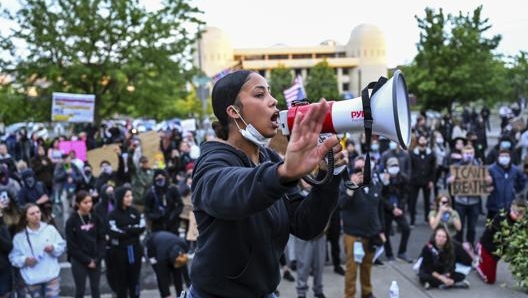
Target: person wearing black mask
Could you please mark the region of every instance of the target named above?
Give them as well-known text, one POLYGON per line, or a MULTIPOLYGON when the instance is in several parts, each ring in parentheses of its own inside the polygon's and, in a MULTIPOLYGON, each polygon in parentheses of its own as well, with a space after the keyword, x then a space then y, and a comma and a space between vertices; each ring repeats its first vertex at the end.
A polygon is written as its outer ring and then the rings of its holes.
POLYGON ((145 230, 145 223, 140 213, 132 204, 133 197, 131 188, 122 185, 115 190, 116 207, 109 215, 109 223, 110 227, 109 232, 111 248, 109 252, 112 261, 111 266, 116 274, 115 279, 115 291, 118 298, 138 298, 140 295, 140 274, 142 262, 143 250, 140 241, 140 236, 145 230))
POLYGON ((410 185, 409 204, 410 222, 411 226, 415 226, 416 212, 416 208, 419 192, 422 190, 424 201, 424 223, 428 222, 427 217, 430 211, 431 200, 430 196, 434 185, 436 170, 436 158, 433 151, 427 146, 428 142, 428 136, 424 135, 418 135, 417 138, 418 144, 412 151, 410 154, 411 162, 411 174, 410 185))
POLYGON ((153 177, 153 184, 147 192, 145 196, 145 214, 149 227, 152 232, 161 230, 170 231, 177 234, 180 221, 179 216, 183 209, 183 202, 178 189, 176 185, 171 184, 167 172, 161 169, 155 169, 153 177))
POLYGON ((18 203, 20 208, 28 203, 33 203, 38 205, 41 210, 42 214, 42 220, 47 223, 54 223, 52 212, 53 207, 52 202, 50 198, 47 193, 46 188, 42 182, 37 180, 35 175, 32 169, 28 168, 21 173, 23 183, 17 197, 18 199, 18 203))
POLYGON ((99 200, 99 196, 98 191, 95 186, 96 178, 93 174, 93 172, 92 168, 90 164, 86 163, 83 168, 83 175, 81 180, 79 184, 79 190, 83 190, 89 192, 93 200, 93 204, 96 205, 99 200))
MULTIPOLYGON (((109 222, 109 215, 115 208, 116 204, 114 196, 114 187, 110 184, 104 184, 99 190, 100 198, 99 202, 95 205, 94 209, 94 213, 100 217, 105 225, 104 227, 105 229, 106 239, 110 238, 108 234, 110 229, 109 222)), ((105 271, 107 282, 112 291, 116 292, 116 277, 118 274, 114 265, 113 264, 113 260, 109 252, 111 248, 110 243, 106 242, 106 248, 105 259, 106 271, 105 271)))

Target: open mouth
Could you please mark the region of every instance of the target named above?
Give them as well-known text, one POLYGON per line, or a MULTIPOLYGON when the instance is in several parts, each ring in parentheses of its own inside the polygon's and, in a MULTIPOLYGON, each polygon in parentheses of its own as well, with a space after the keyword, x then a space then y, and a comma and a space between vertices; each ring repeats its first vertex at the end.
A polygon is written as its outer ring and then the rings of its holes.
POLYGON ((279 113, 278 111, 274 113, 270 119, 273 123, 275 128, 276 127, 279 127, 279 123, 278 121, 279 117, 279 113))

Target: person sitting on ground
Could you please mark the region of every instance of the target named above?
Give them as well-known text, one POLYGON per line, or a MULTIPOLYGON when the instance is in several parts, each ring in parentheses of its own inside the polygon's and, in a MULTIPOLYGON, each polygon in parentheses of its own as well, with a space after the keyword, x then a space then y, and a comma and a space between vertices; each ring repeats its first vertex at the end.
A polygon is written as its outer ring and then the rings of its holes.
POLYGON ((423 247, 421 254, 422 261, 419 268, 418 276, 420 281, 427 290, 432 287, 439 288, 449 288, 454 287, 469 288, 469 282, 465 279, 465 275, 455 271, 455 255, 452 241, 450 235, 443 225, 439 225, 434 231, 429 242, 423 247))
POLYGON ((461 230, 462 226, 459 214, 452 206, 452 201, 448 193, 440 193, 435 200, 434 208, 428 215, 430 227, 434 230, 439 226, 443 226, 449 233, 453 242, 455 253, 455 262, 467 266, 471 266, 473 261, 476 257, 471 247, 470 243, 466 242, 462 243, 453 238, 461 230))

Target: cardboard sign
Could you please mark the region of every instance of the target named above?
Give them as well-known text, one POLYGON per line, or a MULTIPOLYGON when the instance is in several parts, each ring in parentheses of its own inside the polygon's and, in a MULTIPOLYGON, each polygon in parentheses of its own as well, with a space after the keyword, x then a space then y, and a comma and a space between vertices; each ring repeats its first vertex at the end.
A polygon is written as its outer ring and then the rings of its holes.
POLYGON ((450 167, 450 172, 451 176, 455 177, 455 181, 451 185, 450 191, 453 196, 479 196, 487 193, 487 183, 485 179, 488 174, 487 166, 482 166, 468 165, 466 166, 454 165, 450 167))

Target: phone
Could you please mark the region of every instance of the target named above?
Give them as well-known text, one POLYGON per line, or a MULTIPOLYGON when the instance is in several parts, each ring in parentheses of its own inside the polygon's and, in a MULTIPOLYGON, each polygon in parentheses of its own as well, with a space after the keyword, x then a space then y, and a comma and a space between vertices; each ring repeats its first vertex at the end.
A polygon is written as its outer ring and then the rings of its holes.
POLYGON ((4 191, 0 193, 0 203, 3 205, 7 205, 9 202, 9 198, 6 192, 4 191))

